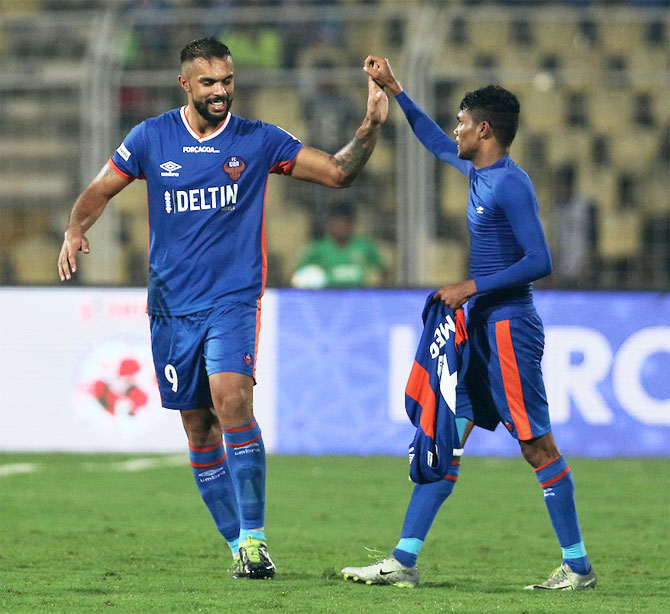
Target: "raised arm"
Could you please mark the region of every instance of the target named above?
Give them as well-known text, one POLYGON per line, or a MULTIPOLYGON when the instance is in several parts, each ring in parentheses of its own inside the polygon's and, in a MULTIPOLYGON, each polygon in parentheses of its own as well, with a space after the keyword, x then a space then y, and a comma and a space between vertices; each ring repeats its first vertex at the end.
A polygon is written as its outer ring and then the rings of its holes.
POLYGON ((107 163, 91 183, 81 194, 74 203, 67 226, 64 233, 64 241, 58 259, 58 270, 61 281, 69 280, 76 269, 76 255, 78 251, 89 253, 89 243, 85 233, 95 222, 99 218, 109 201, 133 180, 122 176, 107 163))
POLYGON ((395 96, 409 123, 418 140, 437 158, 452 165, 463 174, 467 175, 472 167, 472 162, 458 158, 456 142, 445 134, 441 127, 416 104, 406 93, 392 71, 389 60, 379 56, 371 55, 366 58, 363 70, 380 86, 395 96))
POLYGON ((368 160, 375 146, 379 129, 386 119, 388 110, 388 98, 382 90, 373 80, 368 79, 368 89, 367 112, 363 122, 356 132, 353 139, 343 148, 335 154, 329 154, 320 150, 306 146, 301 149, 289 174, 294 178, 334 188, 342 188, 350 185, 368 160))

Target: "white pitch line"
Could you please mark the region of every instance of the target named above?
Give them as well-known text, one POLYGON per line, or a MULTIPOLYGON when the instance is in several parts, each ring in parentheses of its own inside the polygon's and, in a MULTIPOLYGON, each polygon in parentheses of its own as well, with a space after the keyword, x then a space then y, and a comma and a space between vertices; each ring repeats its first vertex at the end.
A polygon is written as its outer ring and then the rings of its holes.
POLYGON ((12 464, 0 465, 0 477, 3 477, 16 474, 22 474, 35 472, 38 468, 40 464, 34 463, 10 463, 12 464))
POLYGON ((107 471, 105 470, 132 472, 165 467, 167 466, 188 465, 188 457, 184 454, 166 456, 139 458, 126 461, 111 463, 91 463, 87 464, 87 469, 95 471, 107 471))

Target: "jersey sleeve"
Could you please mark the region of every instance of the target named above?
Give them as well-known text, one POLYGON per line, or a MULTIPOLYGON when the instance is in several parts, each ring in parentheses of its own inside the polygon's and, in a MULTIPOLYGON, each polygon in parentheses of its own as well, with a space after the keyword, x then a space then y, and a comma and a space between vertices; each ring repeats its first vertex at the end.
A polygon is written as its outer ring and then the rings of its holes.
POLYGON ((264 142, 268 163, 269 172, 279 174, 288 174, 295 162, 296 157, 303 145, 297 138, 281 128, 270 124, 264 124, 265 129, 264 142))
POLYGON ((397 95, 396 99, 404 113, 414 133, 421 143, 437 158, 448 163, 467 176, 472 166, 472 162, 460 159, 457 152, 457 143, 446 135, 436 122, 431 118, 403 91, 397 95))
POLYGON ((130 179, 139 178, 144 178, 145 175, 143 170, 141 161, 144 157, 145 147, 146 144, 145 121, 136 126, 130 131, 121 144, 116 150, 110 159, 111 165, 118 173, 130 179))
POLYGON ((479 277, 474 279, 478 293, 526 284, 548 275, 552 269, 551 257, 539 214, 537 203, 530 180, 525 180, 520 176, 512 174, 504 174, 495 186, 495 199, 502 209, 510 224, 515 237, 523 251, 523 257, 511 266, 495 273, 479 277))

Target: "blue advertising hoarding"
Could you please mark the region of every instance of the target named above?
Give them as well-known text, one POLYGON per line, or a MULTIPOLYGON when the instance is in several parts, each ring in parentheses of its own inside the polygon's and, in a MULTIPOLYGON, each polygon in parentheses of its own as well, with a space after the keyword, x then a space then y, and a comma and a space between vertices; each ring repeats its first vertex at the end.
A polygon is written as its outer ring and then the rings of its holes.
MULTIPOLYGON (((405 454, 412 437, 412 428, 404 413, 404 388, 421 330, 421 310, 429 290, 387 290, 315 291, 283 290, 279 292, 278 311, 276 452, 284 453, 335 454, 405 454)), ((564 454, 591 456, 629 456, 670 455, 670 296, 666 294, 636 293, 574 293, 545 291, 536 293, 536 305, 545 323, 546 345, 543 366, 554 432, 564 454)), ((501 426, 493 433, 477 428, 468 442, 467 453, 477 455, 517 455, 519 446, 501 426)))
MULTIPOLYGON (((0 288, 0 336, 4 350, 0 357, 0 450, 43 450, 131 452, 177 452, 185 450, 185 436, 178 415, 161 407, 151 353, 145 289, 104 289, 0 288)), ((253 403, 268 452, 294 454, 405 454, 414 432, 404 409, 404 391, 422 328, 421 311, 429 290, 280 290, 268 290, 263 298, 262 323, 253 403)), ((670 456, 670 293, 580 293, 537 291, 536 304, 545 324, 546 342, 543 370, 554 430, 561 450, 571 456, 670 456)), ((476 428, 467 443, 467 455, 517 455, 519 446, 501 426, 494 433, 476 428)))

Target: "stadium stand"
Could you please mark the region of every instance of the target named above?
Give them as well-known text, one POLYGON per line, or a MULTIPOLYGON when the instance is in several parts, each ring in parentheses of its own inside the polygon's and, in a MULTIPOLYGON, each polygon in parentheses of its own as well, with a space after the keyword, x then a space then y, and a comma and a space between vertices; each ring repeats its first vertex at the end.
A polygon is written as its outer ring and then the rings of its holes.
MULTIPOLYGON (((349 1, 319 6, 297 2, 254 3, 248 11, 241 2, 208 2, 206 11, 190 0, 162 2, 159 12, 151 2, 129 2, 116 13, 109 3, 92 0, 51 2, 3 0, 0 24, 0 229, 0 283, 55 283, 55 267, 45 258, 24 259, 26 214, 40 209, 46 217, 32 231, 32 242, 53 251, 53 229, 62 227, 75 196, 135 122, 183 102, 175 82, 175 59, 184 40, 221 31, 232 23, 260 26, 283 37, 272 46, 282 54, 266 66, 247 65, 238 74, 235 111, 277 123, 309 144, 309 128, 303 112, 313 68, 325 59, 335 63, 331 73, 335 84, 362 109, 365 93, 359 67, 367 51, 389 55, 401 78, 410 79, 408 57, 421 57, 427 81, 419 96, 450 135, 461 95, 468 90, 494 80, 517 92, 522 104, 522 128, 511 154, 532 174, 549 234, 554 231, 551 181, 558 166, 575 163, 577 187, 597 206, 598 257, 592 265, 603 269, 593 277, 595 288, 666 289, 670 286, 667 256, 669 240, 670 55, 667 3, 614 3, 552 4, 545 9, 516 3, 458 2, 376 2, 376 21, 366 21, 366 3, 349 1), (439 26, 442 39, 422 41, 415 26, 423 12, 439 26), (161 36, 152 35, 152 19, 160 21, 161 36), (107 101, 95 109, 92 101, 107 101), (28 67, 31 79, 21 77, 28 67)), ((354 197, 370 212, 361 218, 362 230, 392 250, 400 236, 395 211, 411 204, 401 201, 400 185, 408 179, 398 144, 407 136, 404 118, 392 104, 390 120, 354 197)), ((466 276, 466 237, 460 224, 467 187, 459 175, 441 164, 427 173, 435 178, 434 229, 429 252, 436 256, 421 278, 404 278, 402 259, 396 258, 398 284, 431 285, 466 276), (439 266, 444 257, 461 268, 447 278, 439 266)), ((281 263, 269 279, 277 285, 287 284, 298 244, 307 243, 316 217, 314 193, 273 180, 269 191, 268 246, 281 263)), ((110 277, 92 266, 86 280, 140 285, 145 282, 147 233, 144 202, 136 189, 113 202, 120 227, 107 233, 123 247, 115 276, 110 277)), ((560 280, 542 280, 540 287, 560 287, 560 280)))

